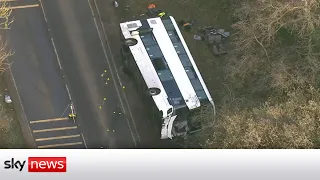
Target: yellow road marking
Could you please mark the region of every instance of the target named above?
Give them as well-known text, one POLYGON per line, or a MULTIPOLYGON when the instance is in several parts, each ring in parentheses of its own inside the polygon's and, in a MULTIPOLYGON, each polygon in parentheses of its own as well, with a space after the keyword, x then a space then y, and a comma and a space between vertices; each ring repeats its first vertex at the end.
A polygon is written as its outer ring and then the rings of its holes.
POLYGON ((43 132, 59 131, 64 130, 75 129, 78 127, 76 126, 70 126, 72 127, 67 127, 57 128, 45 129, 37 130, 33 130, 34 133, 43 132))
POLYGON ((30 5, 16 6, 8 7, 8 9, 13 9, 11 10, 18 9, 30 8, 35 7, 39 7, 39 4, 32 4, 34 5, 30 5))
POLYGON ((80 137, 80 134, 76 135, 72 135, 66 136, 58 136, 54 137, 42 138, 36 139, 36 141, 46 141, 50 140, 63 139, 71 138, 80 137))
POLYGON ((56 121, 67 120, 70 118, 65 117, 63 118, 56 118, 50 119, 38 120, 30 121, 30 124, 36 123, 40 123, 49 122, 56 121))
POLYGON ((50 148, 54 147, 69 146, 83 144, 82 142, 74 142, 76 143, 71 143, 57 144, 48 145, 38 146, 38 148, 50 148))

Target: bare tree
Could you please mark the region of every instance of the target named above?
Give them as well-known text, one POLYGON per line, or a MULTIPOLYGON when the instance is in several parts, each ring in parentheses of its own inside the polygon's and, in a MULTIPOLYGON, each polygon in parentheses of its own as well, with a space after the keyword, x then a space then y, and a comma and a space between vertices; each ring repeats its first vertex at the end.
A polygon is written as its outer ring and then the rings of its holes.
POLYGON ((196 142, 206 148, 319 148, 320 146, 319 140, 320 136, 320 130, 319 126, 320 122, 318 118, 320 115, 320 91, 311 86, 305 89, 293 89, 287 93, 287 100, 278 104, 274 99, 270 98, 263 106, 250 109, 234 109, 224 108, 220 110, 219 117, 212 128, 203 130, 202 133, 195 136, 196 140, 191 143, 196 142))
POLYGON ((4 40, 3 40, 0 35, 0 74, 2 73, 9 67, 10 63, 7 61, 9 56, 13 55, 13 54, 9 49, 8 51, 7 45, 4 40))
MULTIPOLYGON (((320 137, 319 121, 320 103, 320 92, 316 88, 320 82, 320 11, 319 2, 315 0, 288 1, 280 0, 245 0, 234 10, 236 22, 232 25, 234 32, 232 41, 235 48, 229 56, 224 70, 229 94, 224 99, 219 105, 213 127, 209 128, 194 136, 192 143, 197 143, 206 148, 316 148, 320 147, 319 141, 320 137), (261 101, 256 99, 259 95, 264 96, 261 101)), ((194 117, 198 120, 206 122, 212 120, 212 114, 204 110, 194 117)))
MULTIPOLYGON (((13 19, 11 16, 12 10, 10 7, 8 2, 0 2, 0 18, 1 24, 0 22, 1 29, 10 29, 10 25, 13 21, 13 19)), ((4 39, 0 36, 0 73, 4 72, 9 66, 9 62, 8 64, 7 58, 13 54, 9 49, 8 51, 7 45, 4 39)))
POLYGON ((8 2, 2 1, 0 3, 0 23, 1 29, 9 29, 10 27, 9 25, 13 22, 13 18, 11 17, 12 11, 12 9, 10 7, 8 2))

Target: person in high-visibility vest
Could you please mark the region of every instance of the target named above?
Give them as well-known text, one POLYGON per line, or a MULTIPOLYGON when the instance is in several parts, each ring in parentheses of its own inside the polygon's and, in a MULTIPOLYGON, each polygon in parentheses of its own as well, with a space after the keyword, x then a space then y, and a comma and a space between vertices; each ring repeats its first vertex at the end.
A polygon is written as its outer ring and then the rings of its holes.
POLYGON ((73 118, 71 119, 76 118, 76 114, 74 113, 70 113, 69 116, 69 118, 73 118))
POLYGON ((166 15, 166 13, 165 12, 161 12, 157 15, 162 18, 162 17, 166 15))
POLYGON ((70 104, 71 113, 67 116, 69 116, 69 118, 75 119, 76 117, 75 109, 74 108, 73 104, 70 104))

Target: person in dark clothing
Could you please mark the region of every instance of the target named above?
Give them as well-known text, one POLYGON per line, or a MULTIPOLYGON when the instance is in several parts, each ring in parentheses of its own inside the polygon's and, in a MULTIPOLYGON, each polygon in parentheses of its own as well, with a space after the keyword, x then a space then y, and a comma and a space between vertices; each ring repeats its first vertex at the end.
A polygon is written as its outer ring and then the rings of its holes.
POLYGON ((178 23, 178 25, 184 29, 186 31, 190 32, 193 24, 191 23, 193 22, 187 22, 183 20, 180 20, 178 23))

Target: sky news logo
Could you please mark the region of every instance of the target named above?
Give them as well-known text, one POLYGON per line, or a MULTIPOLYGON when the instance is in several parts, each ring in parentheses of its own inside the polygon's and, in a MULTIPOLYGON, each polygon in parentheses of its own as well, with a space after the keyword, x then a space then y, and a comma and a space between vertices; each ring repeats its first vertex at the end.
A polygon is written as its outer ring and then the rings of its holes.
POLYGON ((27 164, 28 168, 28 172, 66 172, 67 166, 66 157, 28 157, 28 162, 26 165, 26 161, 15 160, 15 158, 12 158, 9 160, 4 161, 4 169, 9 169, 18 170, 20 173, 24 169, 27 164))

